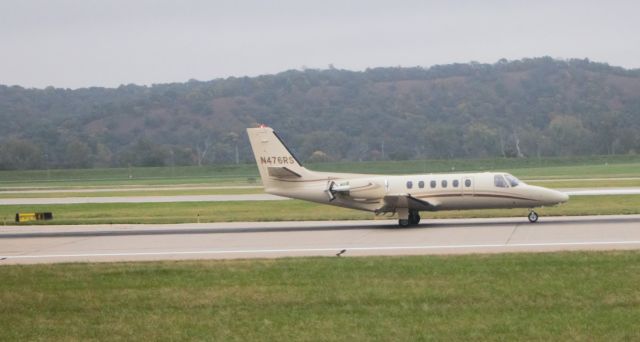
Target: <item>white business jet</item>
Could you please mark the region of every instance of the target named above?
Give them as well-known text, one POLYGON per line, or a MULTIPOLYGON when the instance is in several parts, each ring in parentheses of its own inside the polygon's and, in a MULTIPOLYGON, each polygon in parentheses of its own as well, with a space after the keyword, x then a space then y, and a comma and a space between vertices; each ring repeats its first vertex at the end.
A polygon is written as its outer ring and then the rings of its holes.
POLYGON ((502 172, 424 174, 408 175, 386 175, 319 172, 306 169, 293 155, 272 128, 262 125, 257 128, 248 128, 247 131, 266 193, 302 200, 373 212, 377 214, 397 214, 401 228, 420 223, 420 211, 510 208, 530 208, 528 218, 531 223, 538 221, 538 215, 532 208, 554 205, 568 201, 569 196, 561 192, 537 186, 527 185, 510 174, 502 172))

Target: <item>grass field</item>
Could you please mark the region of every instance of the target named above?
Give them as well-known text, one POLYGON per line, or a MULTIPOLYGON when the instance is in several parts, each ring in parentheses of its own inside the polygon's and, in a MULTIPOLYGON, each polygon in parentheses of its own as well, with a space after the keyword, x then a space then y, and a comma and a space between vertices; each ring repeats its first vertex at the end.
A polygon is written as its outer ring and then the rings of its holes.
POLYGON ((451 256, 340 258, 291 258, 268 260, 39 265, 35 266, 1 266, 0 271, 0 340, 147 340, 289 341, 294 340, 352 341, 481 340, 588 340, 631 341, 640 339, 640 252, 588 252, 451 256))
MULTIPOLYGON (((285 201, 217 202, 140 203, 92 204, 47 205, 14 205, 0 206, 0 218, 3 224, 13 224, 15 212, 32 212, 51 211, 54 215, 55 220, 21 224, 67 224, 130 223, 168 223, 221 222, 246 221, 319 220, 384 219, 388 217, 377 217, 371 213, 295 200, 285 201)), ((542 208, 535 210, 542 216, 565 216, 631 214, 640 214, 640 195, 622 195, 618 196, 576 196, 562 206, 542 208)), ((495 210, 484 210, 425 212, 421 214, 426 223, 431 218, 509 217, 526 217, 528 209, 497 209, 495 210)))
MULTIPOLYGON (((487 159, 394 161, 374 162, 350 162, 306 164, 312 170, 325 171, 390 174, 482 171, 506 171, 523 178, 536 179, 547 178, 628 177, 640 177, 640 156, 593 156, 593 157, 539 158, 509 159, 505 158, 487 159)), ((260 183, 255 163, 246 164, 194 167, 160 167, 59 170, 0 171, 0 188, 23 187, 39 188, 46 187, 95 186, 110 187, 116 186, 193 184, 214 185, 243 185, 260 183)))
POLYGON ((487 159, 434 160, 396 161, 347 163, 329 163, 313 164, 308 167, 321 171, 398 174, 452 172, 468 172, 501 171, 509 172, 519 177, 526 178, 544 178, 548 177, 563 178, 608 177, 612 175, 616 177, 635 177, 640 176, 640 156, 597 156, 591 157, 543 158, 505 159, 507 158, 487 159))

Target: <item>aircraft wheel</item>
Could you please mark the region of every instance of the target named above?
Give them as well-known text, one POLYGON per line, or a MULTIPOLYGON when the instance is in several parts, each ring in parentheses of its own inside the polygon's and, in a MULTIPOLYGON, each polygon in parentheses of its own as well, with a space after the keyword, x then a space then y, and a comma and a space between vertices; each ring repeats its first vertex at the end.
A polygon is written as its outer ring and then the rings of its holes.
POLYGON ((537 222, 538 218, 538 214, 534 211, 531 211, 528 216, 528 220, 532 223, 533 223, 537 222))
POLYGON ((409 222, 411 225, 415 225, 419 224, 420 220, 421 219, 418 211, 411 211, 409 217, 409 222))
POLYGON ((410 223, 408 219, 400 219, 399 222, 399 226, 402 227, 408 227, 410 223))

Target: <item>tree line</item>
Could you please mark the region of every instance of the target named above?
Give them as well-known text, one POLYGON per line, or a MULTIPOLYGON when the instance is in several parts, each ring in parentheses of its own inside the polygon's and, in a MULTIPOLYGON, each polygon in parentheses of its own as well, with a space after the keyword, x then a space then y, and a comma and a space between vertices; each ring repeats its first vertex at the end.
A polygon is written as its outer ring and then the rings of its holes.
POLYGON ((325 70, 292 70, 273 75, 242 77, 147 86, 125 85, 115 88, 62 89, 58 88, 28 89, 17 86, 0 86, 0 169, 78 168, 129 166, 192 165, 251 162, 253 158, 244 129, 264 123, 276 128, 302 161, 374 160, 427 158, 564 156, 602 154, 636 154, 640 148, 640 70, 629 70, 581 59, 561 60, 543 57, 511 61, 501 60, 492 64, 469 63, 407 68, 374 68, 359 72, 329 68, 325 70))

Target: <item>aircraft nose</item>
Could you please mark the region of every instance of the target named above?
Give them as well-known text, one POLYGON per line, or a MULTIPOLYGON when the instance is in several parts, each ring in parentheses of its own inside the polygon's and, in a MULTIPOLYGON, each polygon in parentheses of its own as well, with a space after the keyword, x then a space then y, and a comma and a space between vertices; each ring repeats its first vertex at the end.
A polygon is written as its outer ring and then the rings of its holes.
POLYGON ((560 203, 563 203, 568 201, 569 199, 569 195, 565 193, 561 192, 560 193, 560 203))
POLYGON ((552 198, 552 202, 559 203, 563 203, 568 201, 569 199, 569 195, 563 192, 552 190, 553 191, 552 198))
POLYGON ((551 189, 540 187, 534 187, 539 191, 537 191, 539 200, 542 204, 549 205, 553 205, 566 202, 569 200, 569 196, 566 193, 551 189))

